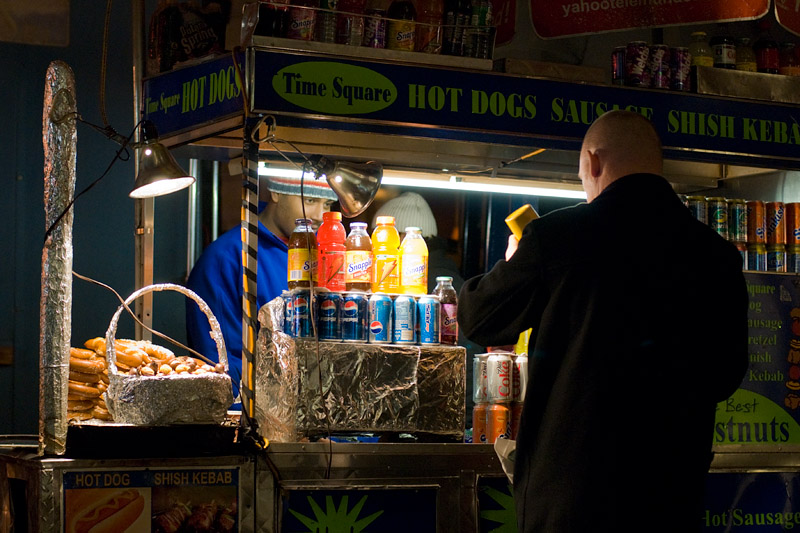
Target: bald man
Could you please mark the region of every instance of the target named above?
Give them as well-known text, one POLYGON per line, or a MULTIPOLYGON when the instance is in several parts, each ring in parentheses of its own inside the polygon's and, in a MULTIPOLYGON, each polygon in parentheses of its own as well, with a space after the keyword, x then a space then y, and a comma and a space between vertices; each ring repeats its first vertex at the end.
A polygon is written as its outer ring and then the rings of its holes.
POLYGON ((639 114, 614 110, 599 117, 586 133, 580 155, 579 174, 589 202, 550 213, 528 224, 519 242, 511 236, 506 256, 487 274, 466 281, 460 293, 459 323, 466 337, 482 345, 513 345, 520 332, 532 327, 528 383, 517 442, 514 489, 519 531, 543 533, 633 531, 681 533, 701 530, 705 477, 710 466, 715 407, 736 390, 747 368, 747 293, 738 250, 692 216, 662 176, 661 142, 651 124, 639 114))

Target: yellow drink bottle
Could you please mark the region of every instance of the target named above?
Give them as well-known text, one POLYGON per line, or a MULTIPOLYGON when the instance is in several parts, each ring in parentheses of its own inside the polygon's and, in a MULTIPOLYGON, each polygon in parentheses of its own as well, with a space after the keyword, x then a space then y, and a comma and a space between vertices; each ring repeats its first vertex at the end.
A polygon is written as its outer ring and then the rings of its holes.
POLYGON ((405 294, 411 294, 418 295, 427 293, 428 248, 421 234, 421 229, 417 227, 406 227, 405 236, 400 247, 400 291, 405 294))
POLYGON ((371 236, 373 256, 372 292, 399 293, 399 251, 400 241, 399 234, 395 226, 395 219, 391 216, 378 216, 377 225, 371 236))

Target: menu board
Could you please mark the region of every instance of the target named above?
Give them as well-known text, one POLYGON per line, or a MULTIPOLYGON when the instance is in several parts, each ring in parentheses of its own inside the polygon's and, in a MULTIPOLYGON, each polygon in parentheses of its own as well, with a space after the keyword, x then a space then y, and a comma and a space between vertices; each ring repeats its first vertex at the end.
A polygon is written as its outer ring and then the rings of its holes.
POLYGON ((749 367, 739 389, 727 400, 718 404, 713 441, 715 445, 775 446, 784 447, 789 444, 800 444, 800 342, 800 275, 788 274, 746 272, 745 276, 749 295, 748 328, 749 367))

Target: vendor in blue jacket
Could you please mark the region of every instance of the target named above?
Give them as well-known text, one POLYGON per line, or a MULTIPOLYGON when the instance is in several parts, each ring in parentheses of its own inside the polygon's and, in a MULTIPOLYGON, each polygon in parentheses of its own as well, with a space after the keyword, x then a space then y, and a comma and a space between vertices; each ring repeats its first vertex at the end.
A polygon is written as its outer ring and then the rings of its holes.
MULTIPOLYGON (((219 322, 227 350, 231 378, 237 395, 241 378, 242 326, 242 295, 241 228, 237 225, 223 234, 207 247, 192 270, 187 282, 187 287, 197 293, 208 305, 219 322)), ((258 235, 257 304, 259 308, 287 289, 287 277, 288 241, 295 226, 295 220, 303 217, 303 200, 300 195, 300 178, 272 177, 267 182, 268 196, 266 205, 259 214, 258 235)), ((212 360, 218 360, 216 345, 210 335, 210 326, 207 318, 193 300, 187 300, 186 318, 188 342, 191 347, 212 360)), ((322 216, 338 198, 325 181, 305 179, 303 185, 303 196, 305 203, 305 216, 311 219, 316 229, 322 221, 322 216)))
POLYGON ((710 467, 716 404, 727 399, 740 384, 748 366, 747 290, 737 247, 691 215, 662 174, 661 144, 653 125, 640 114, 614 110, 599 117, 586 132, 580 155, 579 174, 589 202, 549 213, 527 225, 519 242, 511 235, 505 259, 498 262, 489 273, 465 281, 459 296, 458 321, 466 337, 484 345, 513 344, 520 332, 533 327, 529 355, 528 381, 517 439, 513 485, 519 531, 524 533, 699 532, 702 528, 705 480, 710 467))

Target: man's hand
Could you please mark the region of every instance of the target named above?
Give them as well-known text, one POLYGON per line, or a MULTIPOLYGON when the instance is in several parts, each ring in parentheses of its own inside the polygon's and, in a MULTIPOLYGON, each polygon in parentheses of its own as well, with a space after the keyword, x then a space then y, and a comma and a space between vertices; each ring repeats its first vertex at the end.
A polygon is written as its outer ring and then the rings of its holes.
POLYGON ((519 244, 519 240, 511 233, 508 238, 508 243, 507 248, 505 254, 505 261, 509 261, 512 256, 513 256, 517 249, 519 244))

